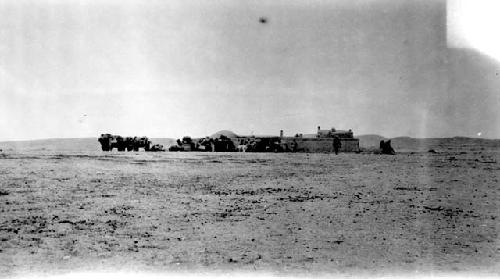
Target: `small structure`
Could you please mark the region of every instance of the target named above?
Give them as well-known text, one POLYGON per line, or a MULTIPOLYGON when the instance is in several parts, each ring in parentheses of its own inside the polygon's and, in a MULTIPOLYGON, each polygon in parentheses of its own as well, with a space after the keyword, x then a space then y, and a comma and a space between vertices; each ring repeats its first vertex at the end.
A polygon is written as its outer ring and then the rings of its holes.
POLYGON ((333 127, 329 130, 321 130, 320 126, 318 126, 318 130, 316 136, 318 138, 333 138, 336 136, 340 138, 353 138, 353 133, 351 129, 347 130, 349 131, 337 130, 333 127))
POLYGON ((335 152, 334 143, 334 139, 337 138, 340 142, 339 152, 359 152, 359 139, 354 138, 352 130, 338 130, 334 128, 327 130, 323 130, 318 125, 316 134, 297 134, 293 137, 282 137, 282 143, 290 147, 293 151, 312 152, 312 153, 335 152))

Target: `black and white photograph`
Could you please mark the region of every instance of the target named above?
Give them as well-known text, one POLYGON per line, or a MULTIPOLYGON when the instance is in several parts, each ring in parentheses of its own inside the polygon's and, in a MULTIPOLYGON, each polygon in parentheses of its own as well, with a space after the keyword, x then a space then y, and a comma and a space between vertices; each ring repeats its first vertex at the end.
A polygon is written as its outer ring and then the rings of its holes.
POLYGON ((490 0, 104 0, 0 0, 0 278, 383 278, 500 277, 500 1, 490 0))

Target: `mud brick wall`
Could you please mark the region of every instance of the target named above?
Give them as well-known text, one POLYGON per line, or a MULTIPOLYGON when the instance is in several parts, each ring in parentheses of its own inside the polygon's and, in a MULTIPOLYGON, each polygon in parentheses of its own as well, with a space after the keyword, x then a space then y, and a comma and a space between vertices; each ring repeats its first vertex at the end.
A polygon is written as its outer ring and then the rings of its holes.
MULTIPOLYGON (((314 153, 317 152, 333 152, 333 139, 331 138, 325 139, 319 138, 288 138, 284 140, 290 147, 291 141, 292 143, 294 139, 297 143, 299 151, 310 152, 314 153)), ((341 138, 341 145, 340 152, 359 152, 359 139, 348 139, 350 138, 344 139, 341 138)))
POLYGON ((352 139, 341 139, 341 143, 342 145, 340 150, 343 152, 359 152, 359 139, 354 139, 354 138, 352 139))

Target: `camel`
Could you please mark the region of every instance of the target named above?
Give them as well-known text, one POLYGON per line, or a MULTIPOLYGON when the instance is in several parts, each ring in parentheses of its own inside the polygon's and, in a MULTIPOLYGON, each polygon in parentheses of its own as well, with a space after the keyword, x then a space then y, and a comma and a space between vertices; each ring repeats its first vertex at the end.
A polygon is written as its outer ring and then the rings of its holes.
POLYGON ((391 140, 385 141, 385 143, 382 139, 380 142, 380 150, 381 154, 394 155, 396 154, 395 150, 392 148, 391 144, 391 140))
POLYGON ((247 148, 247 145, 243 144, 239 145, 236 147, 236 148, 238 152, 246 152, 247 148))

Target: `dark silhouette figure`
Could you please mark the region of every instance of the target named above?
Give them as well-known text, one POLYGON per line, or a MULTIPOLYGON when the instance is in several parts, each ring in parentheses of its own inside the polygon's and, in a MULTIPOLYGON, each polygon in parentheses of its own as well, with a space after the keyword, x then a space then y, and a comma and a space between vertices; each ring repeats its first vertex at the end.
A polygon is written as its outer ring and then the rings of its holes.
POLYGON ((381 154, 394 155, 396 154, 394 149, 392 148, 391 144, 391 140, 385 141, 385 143, 382 139, 380 142, 380 150, 381 154))
POLYGON ((334 137, 333 141, 333 145, 334 151, 336 155, 338 154, 339 150, 341 147, 341 141, 339 137, 334 137))
MULTIPOLYGON (((293 152, 297 152, 298 150, 298 145, 295 139, 294 139, 292 143, 291 144, 291 151, 293 152)), ((298 138, 298 135, 297 136, 298 138)))

